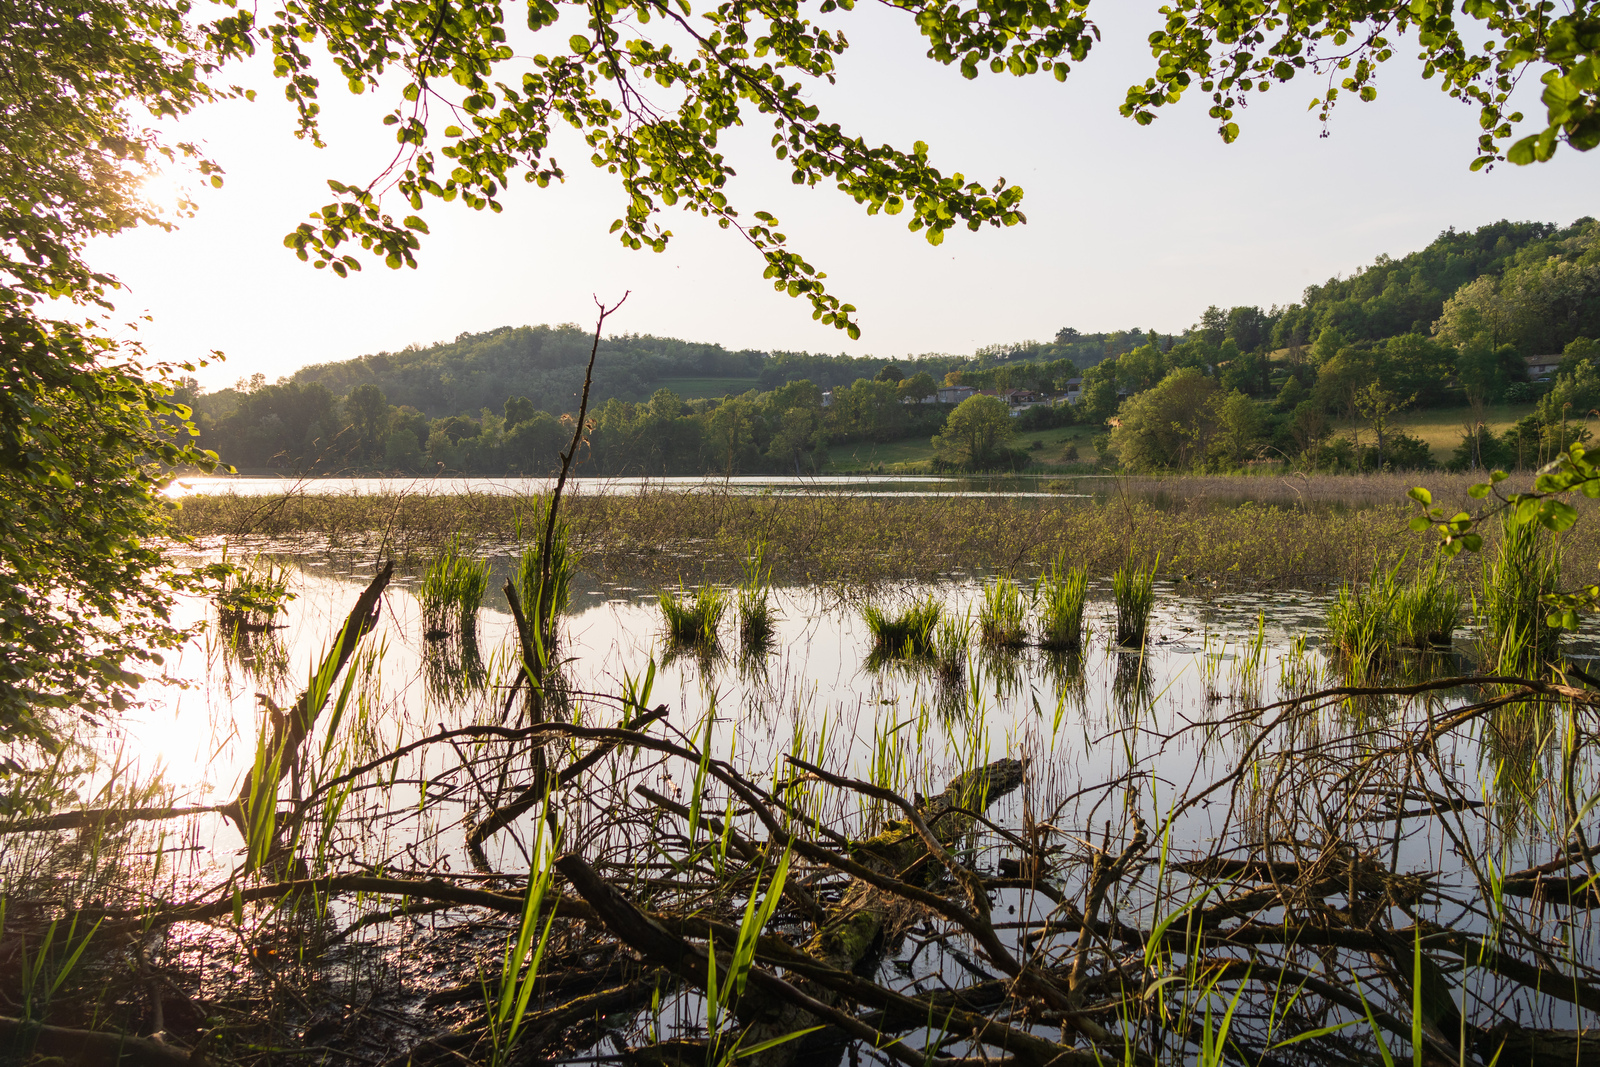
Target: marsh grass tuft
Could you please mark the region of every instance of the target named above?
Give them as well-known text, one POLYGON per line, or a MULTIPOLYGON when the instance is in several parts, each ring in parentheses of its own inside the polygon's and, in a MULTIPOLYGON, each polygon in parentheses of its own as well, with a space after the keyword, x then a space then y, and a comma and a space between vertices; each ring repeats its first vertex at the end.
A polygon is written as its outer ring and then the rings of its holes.
POLYGON ((893 615, 870 603, 861 610, 872 637, 874 654, 883 658, 918 658, 931 656, 935 650, 936 629, 943 614, 940 605, 931 596, 914 602, 893 615))
POLYGON ((1508 528, 1503 525, 1499 548, 1492 560, 1485 555, 1481 598, 1474 601, 1474 614, 1481 625, 1481 664, 1492 673, 1511 675, 1535 675, 1558 656, 1561 631, 1546 624, 1547 610, 1540 598, 1560 591, 1561 552, 1536 523, 1527 522, 1508 528))
POLYGON ((941 680, 947 683, 956 683, 960 681, 967 664, 972 625, 970 614, 956 615, 952 613, 943 615, 935 627, 933 642, 933 658, 935 671, 941 680))
POLYGON ((265 628, 294 596, 289 590, 289 567, 279 567, 258 554, 247 567, 228 566, 224 553, 222 572, 222 585, 214 600, 225 628, 261 630, 265 628))
POLYGON ((537 634, 524 635, 523 646, 527 648, 542 647, 548 653, 555 648, 559 638, 558 618, 569 608, 573 578, 581 556, 572 546, 570 530, 565 516, 558 516, 553 528, 548 566, 541 558, 543 536, 549 516, 549 500, 545 496, 534 499, 526 523, 520 514, 515 525, 517 537, 530 536, 534 539, 521 553, 513 579, 515 588, 527 625, 537 629, 537 634))
POLYGON ((1334 603, 1329 610, 1326 622, 1330 643, 1350 665, 1360 668, 1379 665, 1390 660, 1395 646, 1391 610, 1399 589, 1396 568, 1386 570, 1375 565, 1370 578, 1365 584, 1342 583, 1334 603))
POLYGON ((1082 646, 1084 635, 1084 619, 1088 589, 1087 570, 1081 567, 1068 568, 1064 551, 1057 555, 1048 574, 1041 577, 1036 586, 1034 599, 1039 615, 1039 643, 1042 648, 1058 651, 1076 650, 1082 646))
POLYGON ((714 648, 718 641, 718 628, 728 605, 728 596, 725 591, 711 585, 702 585, 691 594, 680 586, 678 594, 663 589, 657 595, 669 641, 677 647, 714 648))
POLYGON ((464 632, 475 627, 477 613, 487 592, 491 568, 487 561, 473 558, 464 551, 461 539, 457 536, 448 541, 444 550, 430 562, 425 571, 418 593, 425 625, 430 635, 441 636, 453 631, 464 632))
POLYGON ((1020 589, 1015 581, 1008 577, 1000 577, 989 583, 985 588, 978 621, 978 630, 981 643, 990 649, 1007 649, 1023 647, 1027 639, 1024 599, 1020 589))
POLYGON ((761 656, 769 652, 772 644, 776 619, 770 600, 771 566, 766 563, 766 543, 758 540, 752 547, 746 559, 744 577, 737 593, 740 644, 742 653, 747 656, 761 656))
POLYGON ((1154 603, 1153 581, 1159 557, 1149 566, 1135 566, 1126 564, 1113 574, 1113 594, 1116 610, 1116 640, 1118 645, 1126 647, 1142 646, 1146 641, 1150 617, 1154 603))
POLYGON ((1391 615, 1394 640, 1402 647, 1425 649, 1435 645, 1449 644, 1460 621, 1461 599, 1459 591, 1447 580, 1441 561, 1436 559, 1432 567, 1414 575, 1411 581, 1397 590, 1392 601, 1391 615))

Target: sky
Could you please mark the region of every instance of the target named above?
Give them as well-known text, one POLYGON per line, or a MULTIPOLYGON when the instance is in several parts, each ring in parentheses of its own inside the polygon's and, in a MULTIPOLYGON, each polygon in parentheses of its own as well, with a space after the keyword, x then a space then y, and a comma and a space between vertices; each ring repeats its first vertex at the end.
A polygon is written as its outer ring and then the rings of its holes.
POLYGON ((351 96, 325 77, 325 150, 293 138, 293 113, 262 65, 233 72, 233 79, 260 89, 257 101, 221 103, 181 120, 172 134, 200 142, 228 174, 222 190, 196 189, 199 212, 172 232, 137 230, 93 245, 90 262, 122 279, 118 316, 134 322, 151 357, 180 362, 226 353, 199 376, 213 390, 259 372, 273 380, 305 365, 444 340, 505 325, 595 321, 595 299, 629 298, 606 332, 655 334, 742 348, 901 356, 1052 337, 1059 328, 1183 330, 1208 306, 1290 304, 1310 285, 1422 248, 1446 228, 1471 229, 1503 218, 1564 223, 1600 212, 1599 161, 1563 148, 1551 163, 1472 173, 1478 115, 1422 78, 1406 44, 1379 77, 1377 102, 1340 104, 1327 131, 1307 109, 1317 84, 1299 80, 1256 97, 1238 116, 1242 137, 1224 146, 1197 93, 1143 128, 1116 113, 1128 85, 1149 75, 1154 4, 1139 1, 1090 11, 1104 37, 1066 81, 987 74, 972 82, 924 57, 925 45, 904 13, 864 3, 838 21, 851 40, 836 84, 815 93, 824 117, 875 142, 930 144, 933 165, 990 184, 1000 175, 1025 189, 1026 226, 951 231, 937 249, 906 229, 905 217, 873 216, 828 185, 797 189, 768 146, 770 127, 754 123, 723 138, 722 148, 738 172, 728 196, 745 216, 760 208, 779 216, 793 248, 826 273, 832 292, 859 308, 860 340, 812 321, 810 304, 773 291, 753 248, 695 215, 664 213, 674 238, 665 254, 625 250, 607 231, 624 204, 613 178, 589 166, 584 145, 572 135, 554 145, 568 180, 544 190, 515 183, 500 214, 430 203, 417 270, 391 271, 376 261, 345 281, 298 261, 281 238, 328 198, 326 179, 366 184, 394 155, 392 136, 378 121, 398 95, 351 96))

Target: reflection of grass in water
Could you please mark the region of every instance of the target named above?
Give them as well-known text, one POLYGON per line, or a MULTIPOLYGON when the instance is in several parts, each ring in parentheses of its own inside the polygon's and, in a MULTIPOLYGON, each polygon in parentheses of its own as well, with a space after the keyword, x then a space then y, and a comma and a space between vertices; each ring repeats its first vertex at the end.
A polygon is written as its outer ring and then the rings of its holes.
POLYGON ((482 690, 487 682, 487 671, 479 650, 477 631, 475 625, 442 640, 427 642, 424 647, 423 672, 427 694, 432 701, 447 706, 455 706, 472 693, 482 690))
POLYGON ((1153 678, 1151 666, 1144 652, 1115 652, 1115 668, 1112 684, 1112 708, 1120 721, 1131 722, 1150 700, 1153 678))
POLYGON ((290 672, 288 648, 276 628, 254 628, 223 618, 220 622, 220 645, 224 664, 237 669, 254 684, 270 692, 279 692, 288 684, 290 672))
POLYGON ((1543 761, 1555 754, 1554 739, 1558 722, 1549 704, 1542 701, 1525 701, 1493 709, 1487 717, 1481 736, 1481 758, 1483 769, 1491 771, 1495 807, 1503 832, 1512 837, 1521 832, 1531 832, 1536 828, 1540 789, 1550 781, 1543 761))

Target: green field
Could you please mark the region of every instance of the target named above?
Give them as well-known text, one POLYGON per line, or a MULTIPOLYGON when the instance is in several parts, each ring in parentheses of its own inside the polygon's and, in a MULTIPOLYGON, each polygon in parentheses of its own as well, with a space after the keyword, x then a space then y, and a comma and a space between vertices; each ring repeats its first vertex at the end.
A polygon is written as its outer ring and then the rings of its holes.
MULTIPOLYGON (((1452 458, 1455 448, 1461 443, 1469 415, 1469 408, 1456 407, 1406 412, 1397 421, 1404 431, 1425 441, 1431 448, 1434 460, 1442 465, 1452 458)), ((1534 411, 1535 404, 1490 405, 1485 412, 1485 426, 1494 433, 1502 433, 1516 422, 1534 411)), ((1336 432, 1348 434, 1347 424, 1335 421, 1336 432)), ((1370 429, 1363 429, 1362 439, 1370 443, 1372 438, 1370 429)))
POLYGON ((731 395, 739 395, 759 387, 759 378, 719 377, 681 377, 658 379, 658 387, 669 389, 683 399, 719 398, 731 395))

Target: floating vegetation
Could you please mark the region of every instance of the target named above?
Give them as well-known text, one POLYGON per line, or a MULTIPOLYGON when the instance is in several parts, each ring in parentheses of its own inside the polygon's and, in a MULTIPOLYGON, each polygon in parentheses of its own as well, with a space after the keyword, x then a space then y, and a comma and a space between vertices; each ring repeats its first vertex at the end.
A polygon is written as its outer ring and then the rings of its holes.
POLYGON ((936 629, 943 613, 941 607, 931 596, 913 602, 893 615, 871 603, 862 608, 862 616, 867 625, 872 638, 874 654, 884 659, 928 657, 934 653, 936 629))
POLYGON ((718 628, 728 606, 728 594, 720 588, 707 584, 699 587, 691 594, 680 586, 678 594, 663 590, 658 592, 657 597, 669 642, 682 648, 715 648, 718 643, 718 628))
POLYGON ((1067 566, 1064 550, 1055 559, 1048 574, 1041 577, 1036 586, 1034 600, 1038 608, 1040 647, 1052 650, 1073 650, 1081 647, 1085 637, 1084 618, 1088 597, 1088 576, 1085 568, 1067 566))
POLYGON ((1027 636, 1024 599, 1018 584, 1009 577, 1000 577, 986 584, 978 619, 979 640, 986 648, 1019 648, 1026 644, 1027 636))
POLYGON ((1153 584, 1157 562, 1147 566, 1126 564, 1113 574, 1113 595, 1116 611, 1116 643, 1125 647, 1142 647, 1146 641, 1149 621, 1154 605, 1153 584))
POLYGON ((430 562, 425 571, 417 594, 427 634, 430 638, 437 639, 452 633, 464 633, 475 628, 477 614, 487 592, 490 578, 490 566, 487 560, 476 559, 466 552, 458 535, 450 539, 444 550, 430 562))

